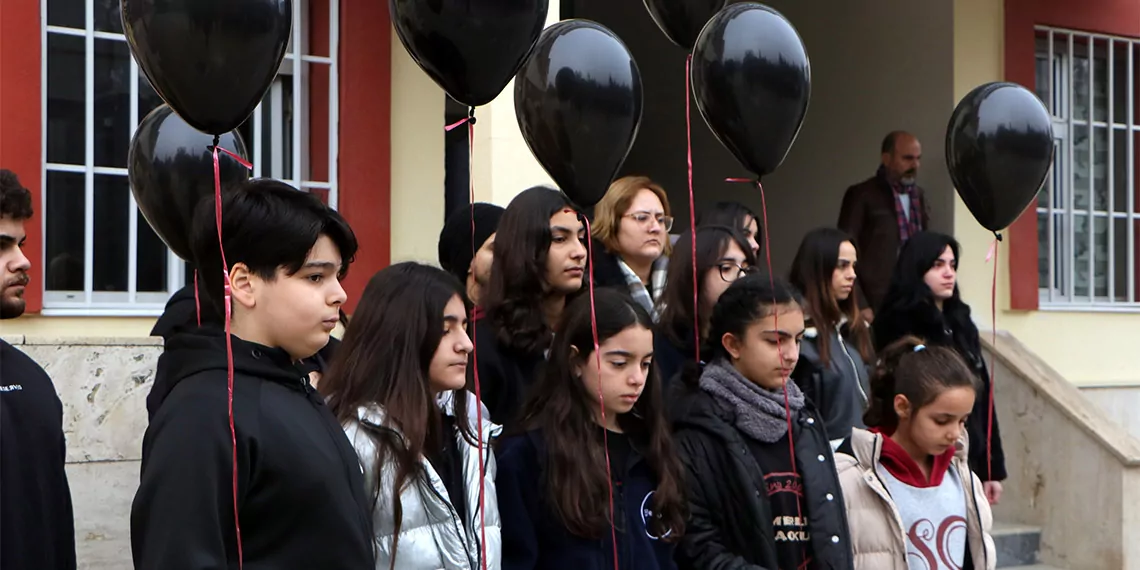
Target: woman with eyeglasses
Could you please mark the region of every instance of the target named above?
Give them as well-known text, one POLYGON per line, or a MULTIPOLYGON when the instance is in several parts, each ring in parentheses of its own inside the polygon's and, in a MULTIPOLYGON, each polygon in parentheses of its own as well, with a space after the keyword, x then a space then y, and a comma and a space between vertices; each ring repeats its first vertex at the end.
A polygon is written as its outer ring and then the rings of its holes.
POLYGON ((852 434, 852 428, 864 428, 862 417, 869 401, 870 385, 868 363, 875 361, 869 324, 863 319, 857 296, 853 293, 856 277, 857 251, 850 237, 841 230, 826 227, 813 230, 805 236, 794 259, 789 281, 804 295, 807 326, 799 360, 792 377, 823 416, 833 450, 852 434))
MULTIPOLYGON (((691 232, 685 231, 676 244, 676 252, 669 267, 665 289, 658 306, 660 316, 654 338, 655 360, 663 382, 668 383, 681 372, 687 363, 697 364, 697 346, 705 344, 712 309, 725 290, 739 278, 755 271, 755 258, 746 238, 735 228, 714 225, 697 228, 696 253, 698 279, 694 291, 691 232), (694 314, 694 296, 699 300, 694 314), (696 339, 698 327, 701 335, 696 339)), ((703 347, 700 352, 703 359, 709 351, 703 347)))
POLYGON ((636 301, 657 320, 655 306, 665 287, 668 262, 671 246, 669 234, 673 221, 666 192, 660 185, 643 176, 626 176, 612 183, 602 200, 595 206, 592 230, 593 249, 590 253, 596 287, 624 287, 636 301))

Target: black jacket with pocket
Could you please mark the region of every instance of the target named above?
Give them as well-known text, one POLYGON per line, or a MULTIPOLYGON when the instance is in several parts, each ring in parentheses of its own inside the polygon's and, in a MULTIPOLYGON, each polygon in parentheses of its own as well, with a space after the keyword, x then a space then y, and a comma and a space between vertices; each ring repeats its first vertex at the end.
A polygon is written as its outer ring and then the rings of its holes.
MULTIPOLYGON (((734 412, 712 396, 696 387, 677 383, 671 403, 676 446, 687 476, 686 492, 691 514, 685 534, 677 550, 676 559, 681 570, 776 570, 778 566, 772 510, 764 490, 764 476, 744 436, 733 424, 734 412)), ((804 485, 803 502, 808 520, 814 559, 813 570, 853 570, 853 559, 844 505, 834 459, 822 422, 809 405, 793 417, 793 435, 796 459, 804 485)))

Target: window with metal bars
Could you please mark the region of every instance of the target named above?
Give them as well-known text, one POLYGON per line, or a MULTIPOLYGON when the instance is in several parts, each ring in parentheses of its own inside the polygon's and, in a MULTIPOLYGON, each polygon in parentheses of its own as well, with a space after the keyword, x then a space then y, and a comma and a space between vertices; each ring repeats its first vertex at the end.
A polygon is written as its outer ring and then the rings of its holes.
POLYGON ((1044 308, 1112 310, 1140 310, 1140 266, 1138 262, 1140 231, 1140 80, 1140 40, 1045 27, 1037 27, 1036 92, 1049 109, 1053 118, 1056 153, 1053 171, 1039 195, 1036 208, 1038 233, 1040 305, 1044 308))
MULTIPOLYGON (((140 120, 162 103, 133 59, 121 30, 120 0, 47 0, 43 2, 44 185, 44 315, 158 315, 170 295, 192 279, 193 271, 165 247, 138 211, 130 191, 126 167, 130 138, 140 120)), ((255 112, 240 128, 254 165, 253 175, 278 178, 317 195, 336 208, 336 173, 338 97, 336 59, 338 40, 339 5, 337 0, 294 0, 293 36, 278 76, 255 112)))

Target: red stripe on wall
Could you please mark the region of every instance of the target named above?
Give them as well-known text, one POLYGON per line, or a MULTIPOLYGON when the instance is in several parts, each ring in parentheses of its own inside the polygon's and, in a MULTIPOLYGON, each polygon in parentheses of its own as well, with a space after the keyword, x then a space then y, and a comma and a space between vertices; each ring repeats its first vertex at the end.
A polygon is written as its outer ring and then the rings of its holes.
MULTIPOLYGON (((1005 0, 1005 39, 1004 60, 1006 80, 1020 84, 1032 90, 1035 85, 1035 25, 1046 25, 1083 31, 1140 38, 1140 3, 1135 0, 1005 0)), ((1011 308, 1015 310, 1037 310, 1039 304, 1037 215, 1034 208, 1030 208, 1009 229, 1011 308)))
POLYGON ((346 311, 351 313, 367 282, 375 272, 388 265, 390 258, 390 227, 391 63, 391 27, 387 3, 374 0, 342 0, 339 57, 340 87, 338 168, 339 172, 339 209, 354 229, 360 243, 360 249, 344 286, 349 296, 346 311))
POLYGON ((32 191, 34 218, 25 225, 28 237, 23 251, 33 264, 30 273, 32 283, 25 292, 28 313, 38 313, 42 308, 43 272, 42 129, 42 80, 40 3, 33 0, 0 0, 0 167, 14 171, 19 177, 22 184, 32 191))

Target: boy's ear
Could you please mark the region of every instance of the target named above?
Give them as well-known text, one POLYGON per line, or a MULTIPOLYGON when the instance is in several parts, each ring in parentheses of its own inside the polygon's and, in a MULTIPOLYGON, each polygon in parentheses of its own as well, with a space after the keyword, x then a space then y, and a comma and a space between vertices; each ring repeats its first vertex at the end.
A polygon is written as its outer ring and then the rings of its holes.
POLYGON ((247 309, 251 309, 255 307, 256 303, 255 293, 261 281, 257 276, 252 273, 246 264, 239 262, 232 267, 230 271, 230 293, 234 303, 239 304, 247 309))

